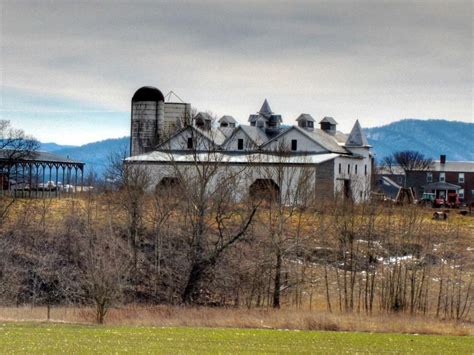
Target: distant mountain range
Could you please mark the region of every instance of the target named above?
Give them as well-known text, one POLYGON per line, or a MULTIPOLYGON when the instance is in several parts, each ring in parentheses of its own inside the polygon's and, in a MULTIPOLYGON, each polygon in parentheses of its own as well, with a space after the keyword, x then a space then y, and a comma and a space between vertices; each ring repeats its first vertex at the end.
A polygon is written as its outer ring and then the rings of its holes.
POLYGON ((109 162, 109 158, 115 153, 120 154, 125 151, 129 152, 129 137, 122 137, 124 138, 108 139, 79 146, 60 145, 53 143, 41 143, 40 149, 46 151, 69 158, 79 160, 86 163, 85 174, 92 172, 96 173, 101 178, 109 162))
POLYGON ((429 158, 438 159, 440 154, 446 154, 448 160, 467 161, 474 161, 474 123, 467 123, 463 122, 431 119, 427 120, 411 119, 405 119, 378 127, 365 129, 366 134, 369 142, 372 146, 377 158, 380 159, 396 151, 409 150, 419 151, 429 158))
MULTIPOLYGON (((369 142, 372 146, 378 160, 394 152, 404 150, 413 150, 421 152, 427 157, 438 159, 440 154, 446 154, 448 160, 467 160, 474 161, 474 123, 470 123, 442 120, 435 120, 406 119, 383 126, 365 129, 369 142)), ((101 177, 107 167, 110 155, 114 153, 120 153, 129 149, 129 137, 110 139, 78 146, 59 145, 55 143, 41 143, 41 150, 50 152, 86 162, 86 173, 93 171, 101 177)))

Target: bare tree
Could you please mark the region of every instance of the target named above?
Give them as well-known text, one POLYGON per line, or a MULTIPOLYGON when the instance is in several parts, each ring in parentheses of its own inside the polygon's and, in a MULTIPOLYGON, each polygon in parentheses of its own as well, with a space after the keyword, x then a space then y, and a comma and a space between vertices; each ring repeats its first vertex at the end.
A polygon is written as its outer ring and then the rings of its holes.
POLYGON ((246 167, 231 167, 228 161, 228 157, 220 152, 214 144, 213 130, 209 127, 202 131, 197 128, 187 127, 190 133, 188 151, 184 156, 185 162, 176 160, 172 152, 168 155, 170 162, 168 173, 176 181, 182 201, 179 212, 182 218, 183 230, 188 246, 189 269, 182 294, 182 301, 187 304, 199 302, 200 291, 204 278, 218 262, 224 253, 245 237, 257 210, 258 205, 251 203, 238 206, 234 203, 238 200, 238 188, 241 184, 246 167))
POLYGON ((9 121, 5 120, 0 120, 0 191, 2 192, 0 195, 0 226, 15 201, 15 196, 5 196, 3 193, 5 182, 9 183, 11 169, 17 165, 20 160, 34 157, 34 153, 39 147, 39 142, 33 137, 25 134, 24 130, 12 128, 9 121))
POLYGON ((289 289, 299 283, 294 281, 283 284, 283 276, 285 272, 285 258, 294 259, 297 250, 301 241, 301 224, 304 211, 314 196, 314 170, 309 165, 305 165, 307 157, 292 155, 287 143, 283 139, 273 151, 263 157, 264 160, 270 157, 271 161, 264 164, 260 169, 260 174, 264 179, 265 184, 258 198, 266 199, 268 202, 260 215, 263 225, 267 227, 268 239, 270 246, 268 250, 273 259, 270 263, 274 270, 272 304, 274 308, 280 308, 282 291, 289 289), (296 238, 290 231, 293 220, 297 223, 296 238))
POLYGON ((422 153, 415 151, 400 151, 396 152, 391 155, 384 158, 381 164, 386 167, 391 172, 396 165, 405 171, 423 171, 427 170, 431 168, 433 162, 431 158, 427 158, 422 153))

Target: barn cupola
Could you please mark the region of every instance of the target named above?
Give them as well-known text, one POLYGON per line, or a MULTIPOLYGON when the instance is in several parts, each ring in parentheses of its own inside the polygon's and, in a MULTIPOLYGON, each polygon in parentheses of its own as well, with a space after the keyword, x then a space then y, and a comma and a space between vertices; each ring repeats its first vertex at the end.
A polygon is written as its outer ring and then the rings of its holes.
POLYGON ((314 125, 315 121, 313 117, 309 114, 304 114, 304 113, 300 115, 296 120, 298 123, 298 127, 302 128, 308 131, 313 131, 314 129, 314 125))
POLYGON ((369 145, 368 141, 364 132, 358 120, 357 119, 346 141, 346 146, 359 147, 368 147, 369 145))
POLYGON ((265 128, 266 131, 278 131, 280 128, 280 124, 282 123, 282 119, 281 115, 274 114, 271 109, 267 99, 265 99, 262 105, 260 110, 255 114, 251 114, 248 121, 250 122, 251 126, 256 126, 260 128, 265 128))
POLYGON ((220 127, 224 127, 235 128, 237 123, 237 122, 233 117, 228 115, 223 115, 218 121, 220 127))
POLYGON ((327 133, 332 135, 336 133, 336 129, 337 123, 332 117, 324 117, 320 122, 320 128, 327 133))
POLYGON ((204 112, 199 112, 193 119, 195 127, 196 127, 203 130, 210 130, 212 126, 212 121, 213 121, 212 117, 208 114, 204 112))
POLYGON ((266 98, 263 103, 262 106, 258 113, 262 116, 268 119, 270 118, 273 113, 271 110, 270 106, 267 100, 266 98))

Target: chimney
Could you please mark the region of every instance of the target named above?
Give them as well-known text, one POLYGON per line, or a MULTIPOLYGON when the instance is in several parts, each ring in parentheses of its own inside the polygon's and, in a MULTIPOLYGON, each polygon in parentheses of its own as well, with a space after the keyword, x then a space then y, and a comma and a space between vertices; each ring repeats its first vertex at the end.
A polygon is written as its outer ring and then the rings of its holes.
POLYGON ((444 155, 440 155, 440 164, 445 164, 446 162, 446 155, 442 154, 444 155))

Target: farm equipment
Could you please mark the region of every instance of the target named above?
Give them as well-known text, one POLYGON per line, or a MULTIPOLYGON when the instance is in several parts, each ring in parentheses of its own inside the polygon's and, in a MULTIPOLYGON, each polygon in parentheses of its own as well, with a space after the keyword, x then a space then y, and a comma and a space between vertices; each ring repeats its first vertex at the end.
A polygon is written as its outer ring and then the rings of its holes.
POLYGON ((432 205, 434 202, 436 198, 435 194, 433 193, 424 192, 421 198, 418 202, 419 204, 428 205, 432 205))
POLYGON ((432 206, 432 207, 437 208, 446 208, 444 207, 452 208, 459 208, 461 204, 458 194, 453 192, 454 193, 448 193, 447 199, 442 197, 434 199, 432 206))

